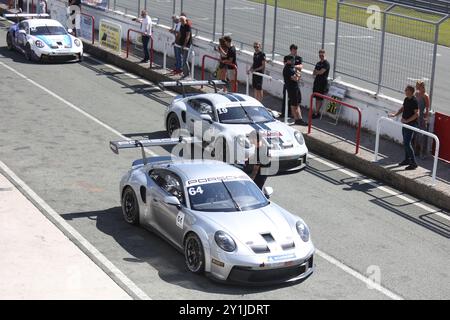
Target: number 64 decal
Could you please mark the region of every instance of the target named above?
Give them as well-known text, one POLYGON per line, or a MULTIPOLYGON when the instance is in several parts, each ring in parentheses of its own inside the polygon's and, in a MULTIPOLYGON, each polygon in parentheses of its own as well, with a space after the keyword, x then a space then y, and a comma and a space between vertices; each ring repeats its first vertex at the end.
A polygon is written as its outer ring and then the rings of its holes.
POLYGON ((203 188, 202 190, 201 186, 196 187, 198 188, 193 187, 189 188, 188 193, 189 191, 189 194, 193 196, 196 195, 197 195, 197 193, 203 194, 203 188))

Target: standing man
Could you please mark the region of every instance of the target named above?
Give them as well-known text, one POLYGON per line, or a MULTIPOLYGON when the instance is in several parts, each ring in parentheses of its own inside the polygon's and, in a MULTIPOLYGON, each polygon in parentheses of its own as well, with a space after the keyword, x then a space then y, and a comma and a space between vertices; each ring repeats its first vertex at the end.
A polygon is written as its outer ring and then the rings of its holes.
POLYGON ((283 75, 285 87, 287 91, 287 96, 288 102, 290 106, 291 112, 294 118, 296 125, 306 126, 307 124, 302 118, 301 112, 299 107, 301 100, 301 94, 299 86, 300 75, 297 70, 295 65, 291 64, 294 61, 289 56, 285 56, 284 61, 285 65, 283 71, 283 75))
MULTIPOLYGON (((395 117, 402 113, 402 117, 401 121, 402 123, 418 128, 419 109, 418 102, 414 95, 415 91, 415 87, 408 85, 405 90, 406 97, 404 100, 403 106, 395 113, 390 113, 388 117, 395 117)), ((417 168, 417 164, 411 142, 414 134, 414 131, 403 127, 402 129, 403 141, 405 153, 405 159, 398 166, 408 166, 404 169, 409 170, 413 170, 417 168)))
MULTIPOLYGON (((299 76, 301 79, 301 72, 303 68, 303 61, 302 57, 298 56, 298 46, 294 44, 290 44, 290 54, 286 56, 285 55, 285 59, 289 59, 291 66, 294 66, 296 72, 299 76)), ((286 92, 286 88, 284 85, 283 90, 283 100, 282 111, 280 117, 284 117, 285 107, 286 92)), ((302 99, 301 94, 301 90, 300 93, 300 99, 299 103, 300 105, 302 99)))
MULTIPOLYGON (((254 49, 255 51, 253 57, 253 63, 252 67, 248 70, 247 75, 253 72, 264 73, 265 69, 266 61, 266 57, 265 53, 261 51, 261 42, 254 42, 254 49)), ((258 75, 252 75, 252 84, 254 91, 254 95, 257 100, 261 102, 263 98, 263 91, 262 89, 263 77, 258 75)))
POLYGON ((225 42, 227 49, 227 53, 226 57, 221 62, 225 63, 227 71, 227 79, 231 80, 232 88, 236 88, 237 84, 235 80, 235 76, 237 71, 232 65, 235 65, 237 68, 237 62, 236 49, 234 45, 232 45, 232 40, 230 36, 224 36, 223 38, 225 42))
MULTIPOLYGON (((172 29, 168 31, 175 35, 175 40, 173 44, 175 44, 178 42, 180 35, 180 27, 181 29, 180 17, 176 15, 172 16, 173 25, 172 29)), ((182 72, 182 66, 181 62, 182 58, 181 48, 177 46, 174 46, 174 53, 176 61, 175 65, 175 69, 173 70, 173 74, 177 74, 182 72)))
POLYGON ((187 73, 185 67, 188 66, 187 60, 190 52, 190 48, 192 43, 192 34, 190 25, 188 23, 186 16, 180 16, 180 24, 181 22, 180 31, 180 35, 177 43, 176 44, 180 46, 181 54, 181 66, 183 74, 183 78, 184 77, 188 76, 189 72, 187 69, 187 73))
POLYGON ((255 183, 262 191, 267 178, 267 175, 262 175, 261 170, 264 166, 261 162, 263 156, 267 151, 264 145, 262 136, 261 132, 255 131, 249 134, 249 139, 250 143, 255 146, 255 152, 253 156, 245 161, 243 168, 243 170, 255 183))
POLYGON ((141 63, 145 63, 149 62, 149 42, 152 35, 152 21, 146 10, 142 10, 141 13, 141 18, 137 20, 141 23, 140 30, 143 33, 142 36, 143 49, 144 57, 140 62, 141 63))
POLYGON ((71 18, 73 15, 73 19, 71 21, 72 27, 71 25, 72 31, 73 29, 72 34, 77 37, 77 28, 79 31, 80 27, 80 20, 81 4, 81 0, 69 0, 68 5, 69 5, 69 14, 71 18), (77 6, 74 8, 70 8, 72 6, 77 6))
MULTIPOLYGON (((330 69, 330 65, 326 58, 324 49, 319 50, 319 55, 320 61, 316 65, 313 74, 315 77, 313 88, 313 93, 325 94, 328 90, 328 77, 330 69)), ((323 98, 319 97, 315 97, 316 101, 316 110, 312 117, 314 119, 319 117, 320 110, 323 102, 323 98)))

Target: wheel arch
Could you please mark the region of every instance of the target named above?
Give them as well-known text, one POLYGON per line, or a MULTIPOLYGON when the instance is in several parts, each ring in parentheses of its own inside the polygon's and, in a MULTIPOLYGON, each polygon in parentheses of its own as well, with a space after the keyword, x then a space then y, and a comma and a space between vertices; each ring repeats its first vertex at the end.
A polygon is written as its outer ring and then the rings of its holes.
POLYGON ((211 270, 211 251, 209 243, 208 236, 205 230, 199 226, 195 226, 189 230, 186 231, 183 238, 183 248, 184 248, 188 235, 193 234, 195 234, 199 238, 202 243, 203 249, 204 249, 205 263, 205 272, 210 272, 211 270))

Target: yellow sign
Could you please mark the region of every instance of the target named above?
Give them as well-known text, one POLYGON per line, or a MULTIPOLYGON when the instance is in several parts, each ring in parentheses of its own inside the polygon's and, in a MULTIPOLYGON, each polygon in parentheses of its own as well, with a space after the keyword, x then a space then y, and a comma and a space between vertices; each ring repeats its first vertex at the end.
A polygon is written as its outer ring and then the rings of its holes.
POLYGON ((117 54, 121 54, 121 40, 122 30, 120 25, 106 20, 102 19, 99 26, 99 39, 100 45, 105 47, 117 53, 117 54))

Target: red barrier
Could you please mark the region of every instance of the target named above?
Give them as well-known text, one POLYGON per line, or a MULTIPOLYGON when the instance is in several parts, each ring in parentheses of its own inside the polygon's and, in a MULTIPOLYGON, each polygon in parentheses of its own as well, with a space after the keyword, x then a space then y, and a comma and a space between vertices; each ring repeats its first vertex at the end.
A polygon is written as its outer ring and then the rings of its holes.
MULTIPOLYGON (((213 56, 207 55, 203 55, 202 60, 202 70, 201 68, 202 74, 202 80, 205 80, 205 62, 206 58, 208 58, 220 62, 222 61, 218 58, 213 56)), ((237 67, 235 64, 223 62, 223 63, 232 67, 235 71, 234 81, 233 88, 232 87, 233 92, 237 92, 237 67)))
MULTIPOLYGON (((126 53, 126 58, 128 58, 129 54, 130 35, 130 32, 133 32, 138 33, 142 35, 145 35, 145 33, 138 30, 132 29, 128 29, 127 34, 126 53)), ((150 68, 152 68, 153 61, 154 57, 153 42, 153 38, 154 37, 150 36, 150 46, 149 50, 150 58, 150 68)))
POLYGON ((361 110, 357 107, 351 105, 336 99, 332 98, 328 96, 317 93, 313 93, 310 98, 310 105, 308 117, 308 134, 312 133, 311 132, 312 118, 312 112, 314 107, 313 104, 313 98, 316 97, 322 98, 324 99, 341 105, 355 110, 358 112, 358 123, 356 137, 356 149, 355 154, 358 154, 359 150, 360 142, 360 134, 362 122, 362 115, 361 110))
POLYGON ((80 14, 89 18, 92 20, 92 44, 94 44, 95 40, 95 17, 91 15, 86 14, 81 12, 80 14))
MULTIPOLYGON (((439 157, 440 158, 450 162, 450 116, 440 113, 436 112, 435 115, 434 130, 434 134, 438 136, 440 142, 439 157)), ((434 144, 433 149, 434 151, 434 144)))

